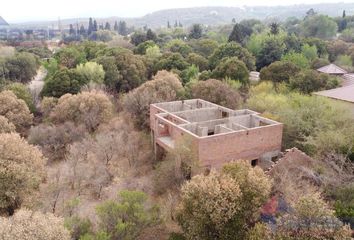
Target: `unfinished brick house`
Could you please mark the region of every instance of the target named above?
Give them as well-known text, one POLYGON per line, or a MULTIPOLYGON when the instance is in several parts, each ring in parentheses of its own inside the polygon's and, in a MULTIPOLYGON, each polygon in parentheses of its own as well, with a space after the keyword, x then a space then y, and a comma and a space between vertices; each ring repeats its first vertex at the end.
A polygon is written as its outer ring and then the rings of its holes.
POLYGON ((155 153, 162 150, 169 151, 174 148, 177 140, 184 136, 188 136, 191 140, 191 144, 198 160, 198 166, 202 167, 219 169, 224 164, 233 160, 244 160, 248 161, 253 165, 263 164, 261 162, 268 162, 277 157, 280 152, 281 148, 283 125, 280 123, 260 116, 259 113, 247 109, 239 110, 232 110, 200 99, 157 103, 150 105, 150 125, 155 149, 155 153))

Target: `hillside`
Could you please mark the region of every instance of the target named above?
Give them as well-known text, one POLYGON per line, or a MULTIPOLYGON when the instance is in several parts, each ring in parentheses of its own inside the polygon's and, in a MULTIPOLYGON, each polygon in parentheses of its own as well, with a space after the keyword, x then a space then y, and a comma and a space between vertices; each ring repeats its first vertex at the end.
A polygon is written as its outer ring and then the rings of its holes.
MULTIPOLYGON (((146 25, 153 28, 157 28, 166 25, 169 20, 172 26, 176 20, 181 22, 185 27, 195 23, 199 23, 209 25, 216 25, 228 23, 234 18, 238 21, 249 18, 264 19, 274 19, 283 20, 291 16, 302 17, 305 15, 306 11, 312 8, 317 12, 331 16, 340 16, 345 9, 348 15, 354 14, 354 3, 329 3, 327 4, 318 4, 304 5, 306 4, 287 6, 274 6, 268 7, 264 6, 250 7, 245 7, 241 8, 237 7, 199 7, 191 8, 169 9, 154 12, 138 18, 127 18, 113 17, 97 19, 100 22, 108 21, 112 22, 121 20, 125 20, 129 25, 133 25, 139 27, 146 25)), ((36 27, 56 25, 58 21, 44 21, 42 22, 30 22, 19 24, 16 26, 36 27)), ((64 26, 77 21, 84 23, 88 22, 87 18, 83 18, 79 19, 65 19, 61 21, 64 26)))

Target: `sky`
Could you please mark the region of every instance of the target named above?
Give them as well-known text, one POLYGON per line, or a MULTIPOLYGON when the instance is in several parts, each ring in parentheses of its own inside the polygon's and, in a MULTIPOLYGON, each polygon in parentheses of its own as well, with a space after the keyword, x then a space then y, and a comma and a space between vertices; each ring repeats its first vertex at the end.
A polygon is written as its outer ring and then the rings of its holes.
POLYGON ((59 0, 55 1, 51 0, 1 0, 0 14, 4 19, 10 23, 16 23, 28 21, 51 20, 57 20, 59 16, 62 19, 84 17, 108 17, 112 16, 125 17, 139 17, 157 10, 176 8, 208 6, 233 6, 237 7, 245 5, 249 6, 266 5, 271 6, 301 4, 340 2, 353 2, 353 0, 266 0, 250 0, 246 1, 242 0, 94 0, 59 0))

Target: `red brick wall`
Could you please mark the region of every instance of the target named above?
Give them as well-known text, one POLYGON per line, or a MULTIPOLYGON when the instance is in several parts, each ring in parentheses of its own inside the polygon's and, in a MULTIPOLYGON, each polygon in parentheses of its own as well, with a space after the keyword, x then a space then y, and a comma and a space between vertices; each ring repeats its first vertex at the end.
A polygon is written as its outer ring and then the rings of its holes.
POLYGON ((200 165, 203 166, 211 165, 212 167, 219 168, 225 163, 234 160, 241 160, 239 159, 248 160, 257 159, 265 153, 273 151, 281 150, 282 132, 283 125, 273 125, 275 126, 270 126, 232 133, 227 134, 217 135, 199 140, 199 157, 200 165))

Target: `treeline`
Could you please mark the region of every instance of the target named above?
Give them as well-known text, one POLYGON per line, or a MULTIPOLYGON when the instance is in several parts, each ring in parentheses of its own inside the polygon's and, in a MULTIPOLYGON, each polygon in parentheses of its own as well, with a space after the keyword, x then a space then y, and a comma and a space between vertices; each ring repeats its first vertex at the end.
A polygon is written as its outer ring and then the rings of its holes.
POLYGON ((127 23, 124 21, 115 21, 113 25, 109 22, 98 24, 96 20, 92 18, 89 18, 89 22, 86 28, 82 23, 79 27, 79 24, 74 25, 72 24, 69 25, 69 30, 68 35, 64 34, 63 39, 65 42, 80 41, 87 39, 94 41, 102 41, 106 42, 113 39, 114 34, 118 34, 122 36, 126 36, 133 31, 133 28, 127 26, 127 23))

